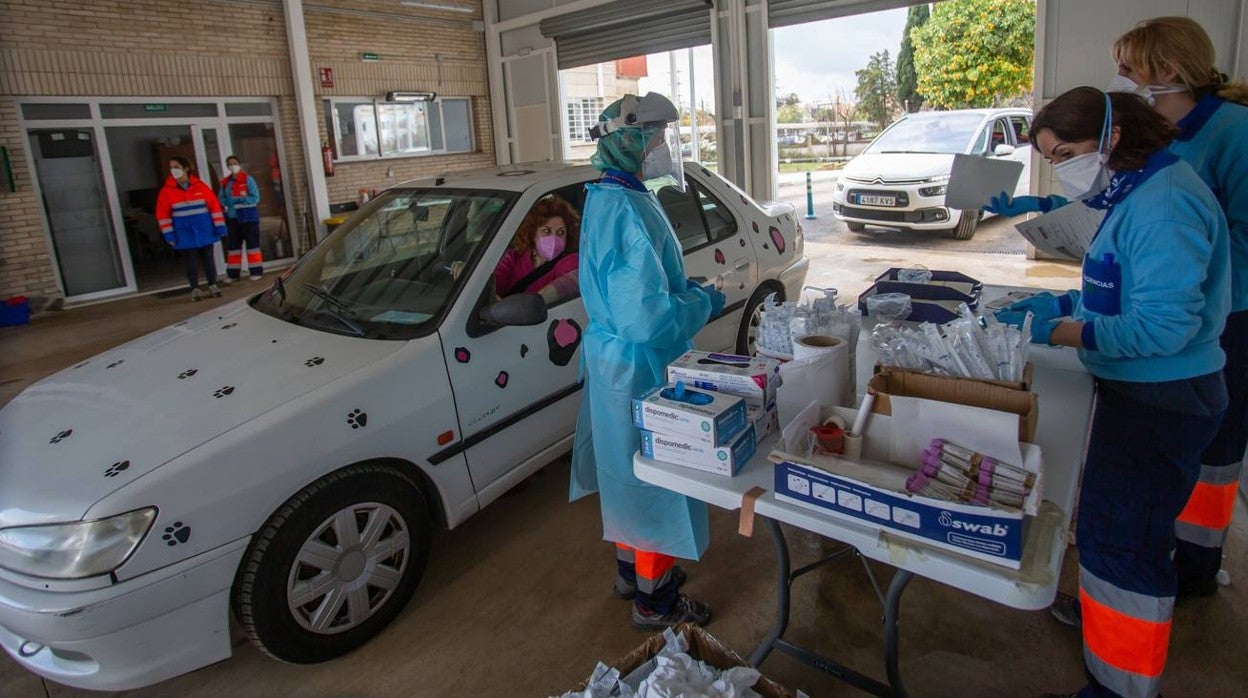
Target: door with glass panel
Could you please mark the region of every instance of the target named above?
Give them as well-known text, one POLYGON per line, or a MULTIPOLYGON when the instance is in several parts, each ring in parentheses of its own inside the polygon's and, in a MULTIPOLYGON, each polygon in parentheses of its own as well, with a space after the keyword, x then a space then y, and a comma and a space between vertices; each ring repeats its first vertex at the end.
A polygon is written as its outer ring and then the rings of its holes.
POLYGON ((111 221, 94 130, 87 128, 64 128, 60 129, 32 129, 28 133, 42 200, 47 216, 55 253, 67 297, 86 296, 124 290, 129 286, 125 271, 125 260, 111 221))
POLYGON ((293 257, 295 251, 291 236, 291 227, 288 215, 282 175, 283 169, 273 123, 233 123, 228 126, 229 137, 225 155, 233 155, 239 158, 242 169, 256 181, 260 197, 257 208, 260 218, 260 248, 263 258, 267 262, 293 257))

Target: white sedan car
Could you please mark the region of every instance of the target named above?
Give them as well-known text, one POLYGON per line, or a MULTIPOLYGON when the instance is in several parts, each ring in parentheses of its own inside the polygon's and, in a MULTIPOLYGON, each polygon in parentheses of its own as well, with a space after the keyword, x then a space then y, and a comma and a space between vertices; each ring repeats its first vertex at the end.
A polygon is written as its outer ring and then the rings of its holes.
POLYGON ((877 137, 864 152, 851 160, 840 173, 834 195, 834 214, 853 231, 862 231, 868 225, 918 230, 949 231, 955 239, 971 239, 981 217, 981 212, 950 209, 945 206, 945 193, 955 153, 1022 162, 1024 168, 1013 195, 1029 193, 1031 156, 1030 127, 1032 113, 1024 108, 918 112, 905 115, 877 137))
MULTIPOLYGON (((425 178, 386 191, 308 253, 271 289, 117 347, 36 383, 0 410, 0 644, 20 664, 49 679, 86 689, 119 690, 150 684, 229 657, 231 612, 260 649, 281 660, 310 664, 337 656, 363 644, 396 616, 421 581, 433 526, 455 527, 570 447, 580 395, 578 351, 587 316, 575 294, 548 306, 537 293, 497 300, 492 274, 525 214, 542 196, 559 195, 580 210, 593 169, 548 163, 425 178)), ((702 349, 746 350, 765 295, 798 296, 807 271, 802 234, 791 205, 756 203, 728 182, 698 165, 686 165, 687 190, 652 183, 676 231, 690 276, 727 277, 727 308, 695 338, 702 349)))

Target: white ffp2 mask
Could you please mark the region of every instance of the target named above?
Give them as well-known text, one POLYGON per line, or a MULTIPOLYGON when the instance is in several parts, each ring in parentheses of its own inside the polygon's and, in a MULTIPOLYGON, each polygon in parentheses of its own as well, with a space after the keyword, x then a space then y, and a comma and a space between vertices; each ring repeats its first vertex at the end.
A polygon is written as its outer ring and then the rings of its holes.
POLYGON ((1154 85, 1140 85, 1124 75, 1116 75, 1106 88, 1104 92, 1116 92, 1131 93, 1141 97, 1150 105, 1154 105, 1157 95, 1171 94, 1186 91, 1186 88, 1176 86, 1154 85))
POLYGON ((1101 153, 1097 151, 1091 151, 1074 157, 1053 166, 1054 173, 1067 196, 1073 200, 1082 200, 1098 194, 1108 186, 1111 176, 1101 153))
POLYGON ((181 168, 170 168, 170 174, 173 178, 177 179, 181 179, 185 175, 185 171, 181 168))

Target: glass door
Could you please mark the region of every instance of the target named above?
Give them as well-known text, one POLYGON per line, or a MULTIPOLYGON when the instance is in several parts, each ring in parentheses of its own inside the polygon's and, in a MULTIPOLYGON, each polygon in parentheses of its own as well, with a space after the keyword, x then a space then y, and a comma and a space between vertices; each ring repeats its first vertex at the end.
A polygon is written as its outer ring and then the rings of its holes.
MULTIPOLYGON (((215 194, 219 191, 221 180, 228 171, 225 163, 228 153, 224 152, 218 135, 219 131, 216 127, 194 126, 193 133, 196 145, 196 168, 201 178, 215 194)), ((214 254, 217 276, 223 278, 226 274, 226 262, 224 254, 224 240, 214 245, 214 254)))
POLYGON ((260 217, 260 248, 266 262, 290 258, 295 254, 291 239, 291 228, 283 189, 282 166, 273 123, 233 123, 228 126, 230 144, 233 149, 231 153, 239 158, 244 171, 254 179, 259 189, 260 199, 257 209, 260 217))
POLYGON ((79 297, 127 290, 129 283, 125 271, 125 260, 110 218, 100 160, 92 128, 63 128, 59 129, 31 129, 28 134, 41 195, 51 231, 54 248, 67 297, 79 297))

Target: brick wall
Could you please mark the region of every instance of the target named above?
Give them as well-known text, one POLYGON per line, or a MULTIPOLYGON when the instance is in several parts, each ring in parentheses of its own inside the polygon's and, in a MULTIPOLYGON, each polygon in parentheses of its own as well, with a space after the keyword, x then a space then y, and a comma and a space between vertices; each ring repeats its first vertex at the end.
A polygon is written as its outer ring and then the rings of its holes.
MULTIPOLYGON (((493 165, 495 161, 483 35, 470 27, 473 18, 480 19, 480 1, 459 3, 474 6, 476 15, 461 15, 443 12, 427 13, 428 19, 414 21, 394 18, 398 3, 369 1, 337 2, 333 6, 376 11, 385 16, 360 17, 310 9, 306 11, 306 22, 313 72, 325 66, 334 70, 334 88, 321 88, 318 80, 316 86, 318 101, 325 97, 379 97, 390 91, 430 91, 447 97, 472 97, 474 152, 449 155, 408 157, 336 163, 335 176, 327 180, 330 202, 357 200, 359 189, 379 189, 419 176, 493 165), (378 62, 362 62, 359 57, 362 52, 377 53, 382 59, 378 62)), ((317 110, 322 137, 329 134, 322 109, 317 110)))
MULTIPOLYGON (((18 294, 60 296, 41 204, 34 195, 25 136, 16 123, 17 107, 14 97, 63 96, 105 97, 112 96, 275 97, 281 138, 283 180, 292 193, 291 227, 307 244, 311 215, 283 15, 279 3, 260 0, 207 0, 180 4, 159 0, 0 0, 0 144, 8 147, 17 183, 17 193, 0 193, 0 298, 18 294)), ((410 177, 493 164, 494 160, 483 38, 469 23, 480 18, 480 0, 458 0, 475 11, 471 15, 406 8, 388 0, 324 0, 304 12, 313 69, 324 65, 335 68, 336 87, 323 93, 374 96, 390 90, 432 90, 444 95, 473 97, 476 153, 340 164, 329 181, 330 201, 354 199, 359 188, 381 188, 410 177), (361 63, 358 56, 363 50, 382 54, 382 63, 361 63)), ((318 95, 318 118, 322 136, 326 133, 318 95)))

